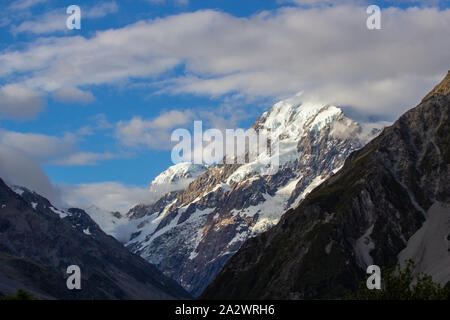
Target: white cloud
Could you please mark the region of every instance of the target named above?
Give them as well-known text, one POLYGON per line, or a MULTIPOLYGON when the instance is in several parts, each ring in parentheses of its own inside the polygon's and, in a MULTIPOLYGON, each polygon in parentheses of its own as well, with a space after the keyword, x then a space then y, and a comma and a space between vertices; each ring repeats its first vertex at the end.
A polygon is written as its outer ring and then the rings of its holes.
POLYGON ((99 161, 112 159, 116 157, 113 154, 108 152, 106 153, 81 152, 80 152, 78 152, 62 158, 53 161, 53 164, 64 166, 69 166, 92 165, 97 165, 99 161))
POLYGON ((74 147, 72 137, 68 136, 64 138, 60 138, 41 134, 29 133, 23 133, 11 131, 0 130, 0 145, 16 150, 39 162, 44 163, 56 157, 64 156, 74 151, 74 147))
POLYGON ((94 153, 77 151, 75 144, 76 139, 72 135, 62 138, 29 133, 22 133, 0 130, 0 178, 12 185, 24 186, 46 197, 55 205, 61 207, 73 206, 78 207, 95 204, 101 204, 102 208, 112 211, 126 211, 133 205, 139 203, 150 203, 156 200, 161 195, 154 192, 150 192, 145 188, 124 185, 116 182, 107 182, 91 184, 67 185, 53 185, 41 167, 43 163, 68 166, 69 165, 93 165, 102 160, 113 159, 115 155, 108 153, 94 153))
POLYGON ((70 185, 59 185, 62 195, 62 200, 70 206, 77 207, 86 207, 95 204, 100 205, 104 210, 113 211, 126 212, 133 206, 140 203, 150 203, 156 200, 157 195, 149 192, 147 188, 143 188, 135 186, 129 186, 116 182, 103 182, 99 183, 70 185))
POLYGON ((78 139, 77 135, 71 134, 66 134, 63 138, 33 133, 25 133, 3 130, 0 129, 0 146, 17 152, 21 154, 37 164, 49 164, 63 166, 97 165, 101 161, 115 158, 116 156, 109 152, 100 153, 79 151, 76 143, 78 139))
POLYGON ((91 8, 87 10, 87 12, 84 17, 91 18, 100 18, 110 14, 117 13, 118 11, 118 7, 117 3, 114 1, 112 2, 105 2, 98 4, 91 8))
POLYGON ((43 164, 50 164, 64 166, 95 165, 100 161, 112 159, 117 156, 107 152, 101 153, 84 152, 79 151, 76 145, 77 140, 77 136, 72 134, 68 134, 61 138, 39 134, 14 132, 0 129, 0 178, 4 180, 9 184, 23 186, 35 191, 47 198, 56 206, 62 206, 67 204, 61 199, 61 189, 57 186, 53 185, 41 167, 43 164))
POLYGON ((90 126, 83 126, 77 130, 77 134, 81 136, 89 136, 94 134, 94 131, 92 127, 90 126))
POLYGON ((283 98, 302 90, 312 95, 318 95, 329 103, 353 107, 363 113, 393 118, 412 106, 446 73, 450 62, 450 42, 444 39, 450 29, 450 10, 439 11, 435 8, 385 9, 382 13, 382 30, 369 30, 365 27, 367 16, 364 6, 340 5, 308 8, 288 7, 273 11, 265 11, 245 19, 212 10, 205 10, 141 22, 118 29, 99 32, 90 38, 68 37, 41 39, 22 51, 6 51, 0 54, 0 77, 26 73, 25 85, 51 92, 63 87, 121 83, 137 78, 156 79, 162 90, 171 93, 189 93, 219 97, 230 93, 255 98, 283 98), (173 76, 172 69, 184 64, 185 76, 173 76))
POLYGON ((42 110, 45 104, 41 93, 37 91, 20 84, 11 84, 0 87, 0 118, 29 119, 34 117, 38 112, 42 110))
POLYGON ((119 211, 123 213, 127 212, 131 207, 139 203, 151 203, 157 200, 161 194, 155 192, 151 192, 146 188, 125 185, 117 182, 105 182, 88 184, 68 185, 53 185, 36 160, 31 157, 29 153, 25 153, 16 148, 11 148, 0 143, 0 178, 10 185, 24 186, 42 195, 47 198, 57 207, 78 207, 85 208, 93 204, 101 204, 102 208, 111 211, 119 211))
POLYGON ((46 2, 48 0, 17 0, 13 2, 12 2, 8 8, 8 9, 13 10, 22 10, 30 8, 38 4, 46 2))
POLYGON ((91 122, 91 123, 82 127, 77 130, 76 134, 80 136, 89 136, 94 134, 99 131, 103 131, 111 129, 115 126, 114 125, 110 123, 107 119, 105 114, 98 114, 94 116, 89 118, 88 121, 91 122))
POLYGON ((122 145, 133 147, 145 147, 150 149, 163 150, 168 150, 172 148, 171 135, 174 130, 180 128, 193 131, 194 121, 202 121, 203 130, 210 128, 216 128, 220 129, 235 128, 238 122, 243 120, 249 117, 249 113, 242 110, 237 110, 228 105, 223 105, 213 110, 205 108, 199 108, 195 110, 188 110, 180 111, 174 110, 162 113, 158 117, 147 120, 140 117, 134 117, 130 120, 117 122, 115 136, 122 145))
POLYGON ((144 120, 140 117, 135 117, 128 121, 120 121, 117 125, 116 132, 116 136, 121 143, 128 146, 138 146, 143 145, 152 149, 170 149, 171 145, 170 138, 172 129, 185 125, 193 121, 193 114, 190 110, 184 111, 178 111, 174 110, 162 114, 159 116, 151 120, 144 120))
POLYGON ((67 103, 75 102, 79 102, 84 104, 89 103, 90 103, 96 100, 92 93, 87 91, 83 91, 78 88, 74 87, 65 87, 57 90, 53 92, 52 97, 57 101, 67 103))
POLYGON ((107 119, 106 115, 104 114, 97 114, 90 119, 95 122, 95 128, 99 130, 105 130, 113 128, 113 124, 110 123, 107 119))
POLYGON ((24 186, 42 195, 47 198, 57 207, 85 207, 94 204, 101 204, 104 209, 111 211, 118 211, 125 212, 132 206, 138 203, 149 203, 157 200, 158 195, 150 192, 145 188, 124 185, 116 182, 107 182, 91 184, 67 185, 53 185, 38 163, 27 154, 15 149, 0 144, 0 178, 10 185, 24 186))
POLYGON ((66 15, 64 9, 54 10, 38 16, 33 19, 34 20, 25 21, 16 26, 16 25, 11 26, 11 32, 15 35, 24 32, 28 32, 36 34, 43 34, 50 33, 58 31, 68 31, 66 24, 66 20, 68 16, 66 15))
POLYGON ((0 178, 10 185, 14 185, 25 186, 31 190, 35 191, 44 196, 58 206, 61 202, 59 189, 53 186, 49 179, 42 169, 41 169, 39 164, 27 155, 14 148, 9 148, 0 144, 0 178))
MULTIPOLYGON (((24 186, 42 195, 47 198, 57 207, 85 207, 94 204, 101 204, 102 208, 112 211, 126 211, 132 206, 138 203, 149 203, 157 200, 158 194, 150 192, 145 188, 124 185, 116 182, 107 182, 91 184, 67 185, 53 185, 41 167, 40 163, 34 159, 29 152, 24 152, 18 148, 13 148, 0 142, 0 178, 10 185, 24 186)), ((93 160, 97 158, 96 154, 83 153, 79 153, 87 155, 87 159, 93 160)), ((85 162, 86 158, 81 160, 85 162)))

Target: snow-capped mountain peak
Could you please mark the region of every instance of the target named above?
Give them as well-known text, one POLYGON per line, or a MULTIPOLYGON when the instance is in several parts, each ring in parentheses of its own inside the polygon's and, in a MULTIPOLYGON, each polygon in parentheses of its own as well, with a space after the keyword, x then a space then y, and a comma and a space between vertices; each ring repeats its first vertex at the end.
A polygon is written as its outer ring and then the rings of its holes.
POLYGON ((150 186, 151 191, 167 190, 159 200, 151 205, 137 205, 127 215, 130 219, 130 237, 126 244, 129 249, 160 268, 167 275, 178 281, 182 286, 195 295, 199 294, 221 269, 224 264, 240 247, 245 240, 270 228, 277 223, 285 210, 298 205, 307 194, 338 170, 351 152, 361 147, 378 132, 370 129, 371 125, 363 126, 347 117, 340 108, 325 103, 305 101, 302 95, 298 94, 292 98, 279 102, 257 119, 252 127, 255 131, 265 130, 271 144, 275 143, 278 151, 278 170, 270 175, 263 168, 268 164, 259 156, 244 164, 220 164, 208 167, 186 163, 181 163, 169 168, 154 179, 150 186))
POLYGON ((199 164, 195 164, 188 162, 184 162, 173 165, 158 175, 151 183, 149 187, 151 190, 163 186, 171 185, 175 188, 178 184, 181 190, 186 187, 188 183, 192 181, 206 171, 207 167, 203 165, 199 164))
POLYGON ((308 124, 309 121, 313 121, 318 130, 325 125, 332 119, 340 115, 343 111, 338 108, 319 101, 308 100, 304 100, 302 91, 293 97, 276 103, 269 111, 264 113, 257 122, 259 128, 271 130, 275 135, 280 133, 289 134, 298 138, 301 133, 305 130, 304 126, 308 124))

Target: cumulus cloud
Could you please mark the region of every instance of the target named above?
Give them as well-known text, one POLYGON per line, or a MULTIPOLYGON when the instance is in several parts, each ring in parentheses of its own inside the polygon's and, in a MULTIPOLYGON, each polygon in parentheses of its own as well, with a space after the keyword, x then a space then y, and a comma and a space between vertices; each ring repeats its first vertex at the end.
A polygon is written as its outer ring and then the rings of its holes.
POLYGON ((53 184, 45 173, 41 168, 40 164, 30 157, 30 155, 22 152, 14 148, 10 148, 0 144, 0 178, 10 185, 24 186, 42 195, 47 198, 57 207, 85 207, 94 204, 101 204, 103 209, 111 211, 116 211, 125 212, 134 205, 138 203, 150 203, 156 200, 158 195, 150 192, 145 188, 124 185, 116 182, 109 182, 90 184, 68 185, 57 185, 53 184))
MULTIPOLYGON (((63 201, 61 192, 67 189, 62 190, 60 187, 53 184, 42 169, 42 165, 49 164, 64 166, 95 165, 100 161, 112 159, 117 156, 108 152, 101 153, 85 152, 79 151, 76 145, 77 137, 72 134, 67 134, 63 138, 33 133, 23 133, 4 130, 0 129, 0 177, 10 185, 17 185, 26 187, 46 197, 56 206, 67 206, 67 202, 63 201)), ((134 189, 126 195, 133 193, 134 189)))
POLYGON ((95 204, 100 204, 102 208, 111 211, 118 211, 124 213, 133 206, 139 203, 149 203, 155 201, 155 196, 150 193, 147 188, 143 188, 135 186, 129 186, 116 182, 103 182, 99 183, 84 184, 72 185, 59 185, 62 196, 62 200, 70 206, 77 207, 86 207, 95 204))
POLYGON ((3 130, 0 129, 0 146, 10 150, 14 150, 19 153, 38 164, 50 164, 64 166, 96 165, 99 161, 112 159, 116 157, 112 153, 106 152, 102 153, 86 152, 79 151, 76 144, 78 137, 73 134, 67 134, 61 138, 59 137, 33 133, 25 133, 3 130))
POLYGON ((115 158, 113 154, 108 152, 106 153, 81 152, 80 152, 76 152, 78 153, 71 154, 65 157, 56 160, 51 163, 54 164, 64 166, 69 166, 90 165, 96 165, 99 161, 103 160, 107 160, 115 158))
POLYGON ((364 6, 338 5, 313 8, 287 7, 272 11, 264 11, 248 18, 242 18, 212 10, 205 10, 136 23, 119 29, 98 32, 90 38, 76 37, 49 38, 32 44, 23 51, 6 51, 0 54, 0 77, 22 73, 29 74, 25 82, 29 87, 52 91, 64 87, 75 87, 87 85, 122 83, 131 79, 163 77, 161 90, 171 93, 189 93, 219 97, 232 93, 250 97, 283 98, 301 90, 320 96, 329 103, 353 107, 370 114, 394 117, 412 106, 445 74, 450 63, 450 41, 444 41, 450 27, 450 10, 440 10, 436 8, 412 8, 406 9, 390 8, 382 10, 382 30, 367 30, 366 25, 367 14, 364 6), (184 64, 185 75, 179 76, 166 72, 184 64))
MULTIPOLYGON (((23 83, 3 85, 0 89, 0 116, 28 118, 40 111, 44 105, 42 91, 52 93, 53 97, 62 101, 90 102, 94 98, 90 92, 77 89, 84 86, 122 83, 133 79, 145 78, 162 92, 174 94, 187 93, 220 97, 230 94, 251 98, 282 98, 302 90, 308 95, 328 103, 355 108, 362 113, 393 117, 413 106, 446 72, 450 63, 448 33, 450 29, 450 10, 439 10, 435 8, 386 9, 382 11, 382 30, 370 31, 366 28, 366 10, 358 1, 346 1, 344 5, 327 6, 328 0, 296 0, 302 6, 262 12, 247 18, 238 17, 214 10, 204 10, 140 22, 117 29, 100 31, 87 37, 80 36, 40 38, 17 50, 9 48, 0 52, 0 79, 20 78, 23 83), (183 76, 171 71, 183 65, 183 76)), ((0 176, 12 183, 27 186, 52 199, 60 195, 39 166, 44 163, 58 163, 62 165, 94 164, 114 156, 110 153, 95 153, 79 151, 72 136, 58 137, 2 131, 0 135, 0 176)), ((227 126, 221 116, 209 111, 196 114, 192 111, 171 111, 152 119, 135 118, 119 122, 115 128, 116 135, 123 145, 167 149, 172 128, 189 125, 197 116, 208 118, 219 126, 227 126)), ((100 202, 105 209, 122 211, 137 203, 154 201, 147 189, 113 182, 61 186, 63 201, 75 207, 100 202)), ((33 21, 26 21, 11 30, 45 35, 65 28, 66 13, 53 11, 33 21)), ((86 11, 87 17, 100 17, 117 11, 117 5, 111 3, 86 11)), ((104 116, 100 115, 96 124, 84 127, 77 134, 91 134, 101 128, 113 128, 104 116)), ((25 9, 44 0, 20 0, 13 3, 19 8, 25 9)), ((337 127, 334 134, 347 134, 337 127)))
POLYGON ((100 18, 110 14, 117 13, 118 11, 118 7, 117 3, 113 1, 114 2, 108 2, 100 3, 94 6, 87 10, 87 12, 84 17, 91 18, 100 18))
POLYGON ((60 9, 61 10, 54 10, 38 16, 31 20, 22 22, 18 25, 11 26, 11 32, 15 35, 24 32, 28 32, 36 34, 41 34, 50 33, 58 31, 67 31, 66 22, 67 16, 64 10, 60 9))
POLYGON ((0 130, 0 145, 5 146, 11 149, 14 149, 42 163, 49 161, 54 158, 66 155, 69 153, 73 152, 74 148, 72 138, 69 136, 62 138, 40 134, 30 133, 23 133, 11 131, 0 130))
POLYGON ((31 190, 35 191, 47 198, 56 205, 60 205, 62 203, 60 195, 59 189, 52 184, 47 176, 38 163, 29 157, 29 155, 24 153, 19 150, 13 148, 9 148, 0 144, 0 178, 10 185, 14 185, 25 186, 31 190))
POLYGON ((82 127, 77 130, 76 134, 80 136, 89 136, 94 134, 100 131, 103 131, 108 130, 114 128, 114 125, 108 121, 106 115, 104 114, 98 114, 94 116, 89 118, 88 121, 90 122, 89 124, 82 127))
POLYGON ((174 110, 161 113, 159 116, 152 119, 142 119, 142 117, 134 117, 130 120, 120 121, 116 124, 115 135, 119 142, 123 145, 131 147, 144 147, 149 149, 164 150, 168 150, 172 148, 173 144, 171 140, 171 135, 174 130, 179 128, 193 131, 194 121, 201 121, 203 129, 212 128, 223 130, 236 127, 237 123, 249 117, 249 113, 244 110, 237 110, 228 104, 224 104, 213 110, 208 108, 199 108, 195 110, 186 110, 182 111, 174 110))
POLYGON ((120 121, 117 125, 116 132, 116 136, 121 143, 127 146, 138 146, 143 145, 152 149, 171 149, 170 138, 172 129, 185 125, 193 120, 193 114, 190 110, 184 111, 171 110, 173 111, 166 112, 151 120, 145 120, 140 117, 135 117, 128 121, 120 121))
POLYGON ((42 110, 45 105, 45 102, 41 93, 37 91, 20 84, 10 84, 0 87, 0 118, 27 119, 33 118, 38 112, 42 110))
POLYGON ((95 122, 95 128, 99 130, 105 130, 113 128, 114 125, 108 121, 108 120, 105 114, 101 113, 102 114, 97 114, 90 119, 95 122))
MULTIPOLYGON (((5 145, 0 142, 0 178, 10 185, 24 186, 42 195, 47 198, 57 207, 85 207, 94 204, 101 204, 103 209, 111 211, 116 211, 125 212, 134 205, 138 203, 150 203, 156 201, 159 194, 150 192, 145 188, 130 186, 115 182, 109 182, 90 184, 68 185, 56 185, 52 183, 41 167, 41 164, 28 152, 5 145)), ((85 155, 88 159, 97 158, 95 154, 84 153, 80 153, 81 156, 85 155)), ((77 155, 73 155, 73 159, 76 159, 77 155)), ((83 164, 87 159, 82 159, 83 164)))
POLYGON ((95 165, 100 161, 111 159, 117 157, 109 152, 101 153, 84 152, 79 151, 76 145, 77 137, 71 134, 68 134, 62 138, 32 133, 23 133, 4 130, 0 129, 0 177, 10 185, 17 185, 26 187, 42 195, 50 200, 55 206, 67 206, 67 202, 63 201, 61 193, 63 190, 53 184, 42 169, 42 165, 49 164, 64 166, 95 165))
POLYGON ((52 97, 57 101, 65 103, 79 102, 85 104, 95 101, 95 98, 91 92, 87 91, 83 91, 78 88, 74 87, 64 87, 66 88, 61 88, 52 93, 52 97))

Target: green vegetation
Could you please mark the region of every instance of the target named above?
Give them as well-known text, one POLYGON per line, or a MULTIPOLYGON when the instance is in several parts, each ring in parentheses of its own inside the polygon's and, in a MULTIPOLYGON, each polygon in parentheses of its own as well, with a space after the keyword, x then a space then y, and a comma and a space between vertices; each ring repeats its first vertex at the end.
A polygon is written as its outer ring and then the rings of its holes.
POLYGON ((366 285, 365 281, 361 282, 357 293, 346 298, 348 299, 353 300, 450 300, 450 289, 447 285, 444 289, 438 284, 433 282, 432 277, 421 272, 415 279, 413 275, 413 271, 415 266, 413 260, 408 260, 404 269, 399 266, 383 270, 381 274, 382 284, 382 290, 369 290, 366 285))
POLYGON ((11 300, 9 301, 16 300, 38 300, 38 299, 28 292, 22 289, 19 289, 15 295, 8 295, 3 298, 3 300, 11 300))

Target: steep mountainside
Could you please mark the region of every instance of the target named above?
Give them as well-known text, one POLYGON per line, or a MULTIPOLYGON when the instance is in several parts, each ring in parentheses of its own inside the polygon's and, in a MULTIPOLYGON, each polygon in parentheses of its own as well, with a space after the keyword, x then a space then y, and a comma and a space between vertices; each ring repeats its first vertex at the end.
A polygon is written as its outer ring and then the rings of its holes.
POLYGON ((169 168, 160 174, 154 179, 149 187, 150 190, 155 189, 159 187, 170 186, 171 191, 185 188, 191 182, 196 178, 205 172, 208 169, 204 165, 188 163, 179 163, 169 168))
POLYGON ((138 256, 131 253, 116 240, 105 234, 95 222, 81 209, 58 210, 45 198, 24 188, 9 188, 0 178, 0 295, 15 293, 18 288, 26 289, 40 298, 56 299, 168 299, 189 298, 189 294, 173 281, 164 276, 154 267, 138 256), (71 265, 78 265, 81 269, 81 290, 68 290, 66 286, 66 268, 71 265))
POLYGON ((450 102, 450 71, 446 78, 415 108, 406 113, 363 148, 351 154, 340 171, 312 191, 295 210, 289 210, 275 227, 269 231, 247 241, 229 261, 214 281, 203 294, 203 298, 251 299, 280 298, 285 299, 342 297, 346 290, 354 290, 362 279, 366 278, 365 270, 367 265, 391 266, 408 258, 413 258, 418 265, 418 271, 426 271, 444 286, 450 279, 450 102))
MULTIPOLYGON (((199 295, 214 278, 226 262, 240 247, 245 240, 266 230, 277 223, 284 210, 297 205, 314 187, 327 178, 342 165, 346 157, 353 151, 360 148, 379 131, 372 126, 362 126, 346 117, 340 109, 334 106, 301 102, 302 96, 296 96, 291 99, 277 103, 257 120, 253 126, 254 130, 269 129, 272 141, 279 139, 280 165, 278 172, 272 176, 264 173, 265 166, 257 160, 241 165, 222 164, 210 167, 183 190, 177 190, 166 194, 158 201, 150 205, 140 205, 132 209, 128 214, 135 229, 127 245, 129 249, 138 254, 155 265, 168 276, 174 279, 194 295, 199 295)), ((160 176, 169 177, 175 168, 169 168, 168 173, 160 176)))

